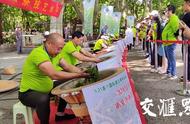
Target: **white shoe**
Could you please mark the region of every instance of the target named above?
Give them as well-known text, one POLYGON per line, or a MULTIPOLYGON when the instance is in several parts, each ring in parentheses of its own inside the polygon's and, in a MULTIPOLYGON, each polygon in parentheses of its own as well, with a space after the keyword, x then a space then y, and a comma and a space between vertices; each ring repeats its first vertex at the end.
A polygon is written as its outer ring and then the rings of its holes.
POLYGON ((168 79, 172 80, 175 80, 179 78, 175 75, 176 76, 172 76, 168 79))
POLYGON ((164 73, 164 75, 162 79, 167 78, 171 78, 173 76, 170 74, 164 73))
POLYGON ((165 74, 167 72, 160 70, 157 72, 160 74, 165 74))
POLYGON ((154 73, 155 71, 156 73, 156 69, 151 69, 150 72, 154 73))

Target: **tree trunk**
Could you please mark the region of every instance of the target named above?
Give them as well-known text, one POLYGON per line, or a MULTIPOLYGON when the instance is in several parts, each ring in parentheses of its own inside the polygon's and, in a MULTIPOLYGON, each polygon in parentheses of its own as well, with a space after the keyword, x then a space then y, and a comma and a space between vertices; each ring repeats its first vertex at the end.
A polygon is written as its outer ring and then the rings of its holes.
MULTIPOLYGON (((50 33, 52 33, 56 32, 62 35, 63 35, 63 13, 65 5, 66 4, 64 4, 62 9, 58 18, 56 17, 51 17, 50 24, 50 33)), ((58 0, 56 1, 60 2, 62 1, 58 0)))
POLYGON ((83 24, 84 21, 84 16, 82 12, 81 12, 79 8, 74 1, 75 0, 71 0, 71 4, 72 4, 76 12, 80 19, 83 24))
MULTIPOLYGON (((149 12, 153 11, 152 10, 152 0, 150 0, 149 3, 149 12)), ((161 4, 161 0, 160 3, 158 4, 161 4)), ((159 5, 159 7, 160 7, 160 6, 159 5)), ((159 10, 160 10, 160 9, 159 8, 159 10)))
POLYGON ((141 18, 141 20, 143 20, 147 11, 147 6, 148 8, 147 1, 145 0, 144 3, 145 1, 144 6, 143 10, 144 8, 143 14, 141 18))
POLYGON ((99 10, 99 0, 95 0, 94 12, 94 16, 93 20, 95 20, 92 22, 95 22, 96 18, 94 17, 97 17, 99 10))
POLYGON ((0 17, 0 45, 3 44, 3 36, 2 31, 3 33, 2 26, 2 14, 3 12, 2 7, 3 7, 1 3, 0 4, 0 14, 1 12, 0 17))

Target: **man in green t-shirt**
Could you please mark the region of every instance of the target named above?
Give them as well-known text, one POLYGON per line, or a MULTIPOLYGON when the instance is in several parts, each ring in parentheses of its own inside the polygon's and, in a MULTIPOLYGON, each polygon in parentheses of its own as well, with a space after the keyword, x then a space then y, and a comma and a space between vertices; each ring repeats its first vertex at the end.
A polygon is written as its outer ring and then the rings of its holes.
MULTIPOLYGON (((72 65, 66 63, 66 61, 61 58, 57 62, 61 65, 64 70, 65 71, 56 71, 52 63, 52 59, 60 52, 64 45, 64 40, 60 34, 56 33, 51 33, 47 38, 43 45, 37 48, 33 49, 33 51, 27 57, 23 66, 22 76, 20 85, 19 94, 19 99, 24 105, 29 106, 33 108, 35 108, 41 124, 48 124, 49 122, 50 106, 50 93, 53 87, 54 87, 60 84, 62 82, 56 81, 58 82, 53 82, 53 80, 67 80, 75 78, 85 77, 89 74, 84 73, 78 68, 72 65)), ((76 116, 72 115, 64 114, 64 110, 66 106, 66 104, 65 100, 61 99, 60 99, 57 113, 56 114, 55 121, 74 118, 76 116)))
POLYGON ((104 48, 108 48, 108 42, 106 42, 110 39, 108 38, 110 37, 102 35, 100 39, 99 39, 95 42, 95 46, 94 46, 93 50, 96 54, 99 50, 100 51, 104 48))
MULTIPOLYGON (((162 35, 162 40, 165 41, 176 41, 177 39, 176 33, 179 29, 179 18, 174 14, 176 9, 175 6, 171 5, 168 5, 166 11, 166 15, 167 15, 169 19, 166 25, 163 30, 162 35)), ((177 79, 176 72, 176 60, 175 55, 176 43, 163 43, 163 44, 165 48, 166 57, 168 61, 167 75, 170 79, 175 80, 173 79, 177 79)))
POLYGON ((67 42, 63 48, 60 54, 61 54, 61 55, 64 59, 64 60, 73 65, 75 65, 79 64, 78 61, 78 60, 84 62, 100 62, 101 60, 97 58, 96 57, 96 56, 87 51, 80 47, 80 45, 82 45, 84 38, 84 34, 79 31, 75 31, 72 36, 72 40, 67 42))

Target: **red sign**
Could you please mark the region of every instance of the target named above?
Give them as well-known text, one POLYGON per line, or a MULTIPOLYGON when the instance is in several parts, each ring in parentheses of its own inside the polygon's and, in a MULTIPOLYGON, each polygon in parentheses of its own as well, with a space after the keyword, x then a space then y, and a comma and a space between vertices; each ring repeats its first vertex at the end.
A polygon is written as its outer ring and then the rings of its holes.
POLYGON ((62 4, 58 2, 54 2, 53 0, 0 0, 0 3, 8 4, 8 5, 19 8, 26 10, 32 11, 34 12, 41 13, 47 15, 58 17, 60 13, 60 12, 62 9, 62 4))

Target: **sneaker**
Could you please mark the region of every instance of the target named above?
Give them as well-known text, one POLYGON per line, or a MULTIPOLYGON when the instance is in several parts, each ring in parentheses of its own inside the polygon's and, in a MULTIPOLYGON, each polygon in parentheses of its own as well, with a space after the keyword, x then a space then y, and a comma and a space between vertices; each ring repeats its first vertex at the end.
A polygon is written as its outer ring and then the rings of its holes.
POLYGON ((173 76, 171 74, 163 73, 164 75, 162 79, 167 78, 169 78, 173 76))
POLYGON ((76 118, 77 117, 73 114, 65 114, 64 116, 60 116, 56 115, 55 118, 56 123, 57 121, 68 120, 76 118))
POLYGON ((159 71, 153 68, 150 70, 152 73, 157 72, 159 71))
POLYGON ((158 68, 158 73, 161 74, 166 74, 166 71, 164 71, 160 68, 159 70, 158 68))
POLYGON ((175 80, 179 78, 175 75, 176 76, 172 76, 168 79, 172 80, 175 80))

